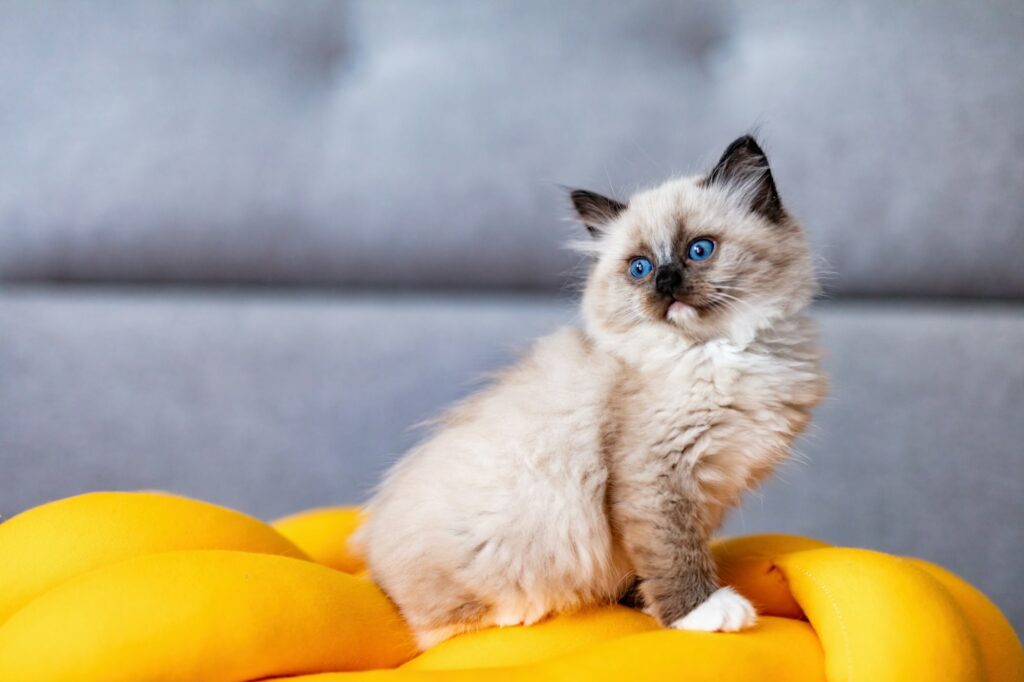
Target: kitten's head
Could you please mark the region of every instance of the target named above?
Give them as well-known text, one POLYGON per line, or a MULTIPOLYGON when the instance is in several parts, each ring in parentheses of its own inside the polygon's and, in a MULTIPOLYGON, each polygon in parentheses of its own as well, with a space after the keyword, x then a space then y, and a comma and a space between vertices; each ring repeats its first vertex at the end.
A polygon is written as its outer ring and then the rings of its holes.
POLYGON ((583 248, 596 257, 586 284, 583 307, 588 328, 598 335, 674 334, 692 341, 749 338, 779 318, 793 314, 809 303, 816 289, 812 263, 802 228, 783 210, 765 154, 751 136, 734 141, 708 175, 677 179, 631 197, 626 204, 580 189, 570 194, 577 213, 592 238, 583 248))

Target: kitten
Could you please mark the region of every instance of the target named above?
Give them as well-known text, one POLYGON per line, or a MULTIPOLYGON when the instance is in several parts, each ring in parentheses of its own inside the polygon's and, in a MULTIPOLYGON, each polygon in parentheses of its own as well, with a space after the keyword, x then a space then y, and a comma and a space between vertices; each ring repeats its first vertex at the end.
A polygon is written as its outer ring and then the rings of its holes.
POLYGON ((368 519, 352 543, 364 550, 373 579, 395 600, 423 649, 458 633, 493 625, 531 624, 553 613, 618 600, 635 579, 646 610, 667 627, 700 630, 737 630, 755 623, 755 610, 743 596, 718 583, 707 542, 729 508, 782 460, 825 392, 815 328, 801 313, 817 289, 804 232, 782 207, 764 152, 750 136, 735 140, 709 175, 673 180, 632 197, 627 204, 579 189, 570 194, 577 213, 593 240, 584 249, 594 256, 582 299, 584 330, 568 327, 540 340, 518 364, 440 418, 436 432, 392 467, 368 507, 368 519))

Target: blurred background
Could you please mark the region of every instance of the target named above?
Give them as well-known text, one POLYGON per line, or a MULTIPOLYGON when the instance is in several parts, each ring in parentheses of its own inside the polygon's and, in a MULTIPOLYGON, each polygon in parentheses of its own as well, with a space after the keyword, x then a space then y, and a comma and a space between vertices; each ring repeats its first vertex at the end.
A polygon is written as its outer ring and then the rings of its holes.
POLYGON ((619 198, 673 174, 706 171, 732 138, 756 128, 769 154, 784 203, 804 222, 823 264, 825 295, 814 311, 823 329, 834 387, 793 463, 732 516, 725 533, 786 532, 931 559, 960 573, 994 597, 1020 630, 1024 622, 1024 211, 1024 6, 1013 0, 941 2, 667 2, 318 0, 81 2, 0 0, 0 516, 82 490, 159 488, 204 498, 268 518, 319 505, 361 502, 387 466, 419 437, 413 425, 474 388, 484 373, 511 361, 531 339, 575 318, 573 295, 582 264, 561 245, 576 234, 562 185, 587 187, 619 198))

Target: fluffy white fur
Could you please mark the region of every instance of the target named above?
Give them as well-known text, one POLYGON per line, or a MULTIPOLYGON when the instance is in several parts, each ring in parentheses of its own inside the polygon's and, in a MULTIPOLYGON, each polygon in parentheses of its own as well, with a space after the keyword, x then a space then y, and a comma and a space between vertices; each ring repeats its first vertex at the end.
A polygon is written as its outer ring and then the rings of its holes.
POLYGON ((703 630, 733 630, 752 624, 755 611, 742 596, 717 584, 706 539, 731 507, 781 460, 824 392, 814 326, 800 314, 816 290, 803 230, 788 217, 770 220, 751 206, 764 180, 741 174, 753 162, 715 185, 700 177, 676 180, 632 198, 627 206, 600 213, 599 236, 587 249, 596 256, 583 297, 584 329, 564 328, 539 341, 518 364, 442 417, 430 437, 406 455, 387 475, 368 508, 368 519, 353 543, 365 553, 373 576, 399 606, 424 648, 457 633, 486 626, 532 623, 552 613, 619 599, 635 577, 648 611, 669 626, 703 630), (682 262, 686 242, 704 234, 716 238, 715 262, 685 264, 687 283, 669 301, 625 272, 630 258, 643 254, 660 264, 682 262))
POLYGON ((671 624, 671 628, 686 630, 706 631, 710 632, 719 631, 737 631, 753 625, 756 621, 756 613, 750 602, 730 587, 721 587, 702 603, 683 617, 678 619, 671 624))

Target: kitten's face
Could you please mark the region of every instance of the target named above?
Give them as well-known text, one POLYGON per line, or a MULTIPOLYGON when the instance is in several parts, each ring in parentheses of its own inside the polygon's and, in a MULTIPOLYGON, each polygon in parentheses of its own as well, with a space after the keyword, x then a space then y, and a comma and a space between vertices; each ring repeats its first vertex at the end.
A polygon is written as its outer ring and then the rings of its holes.
POLYGON ((791 314, 808 304, 816 288, 807 243, 800 227, 783 212, 764 154, 751 138, 736 140, 710 175, 674 180, 632 197, 627 206, 588 192, 575 191, 572 197, 582 220, 596 238, 587 250, 597 255, 584 294, 584 310, 588 324, 595 330, 622 336, 654 330, 671 330, 692 341, 745 338, 781 317, 791 314))

